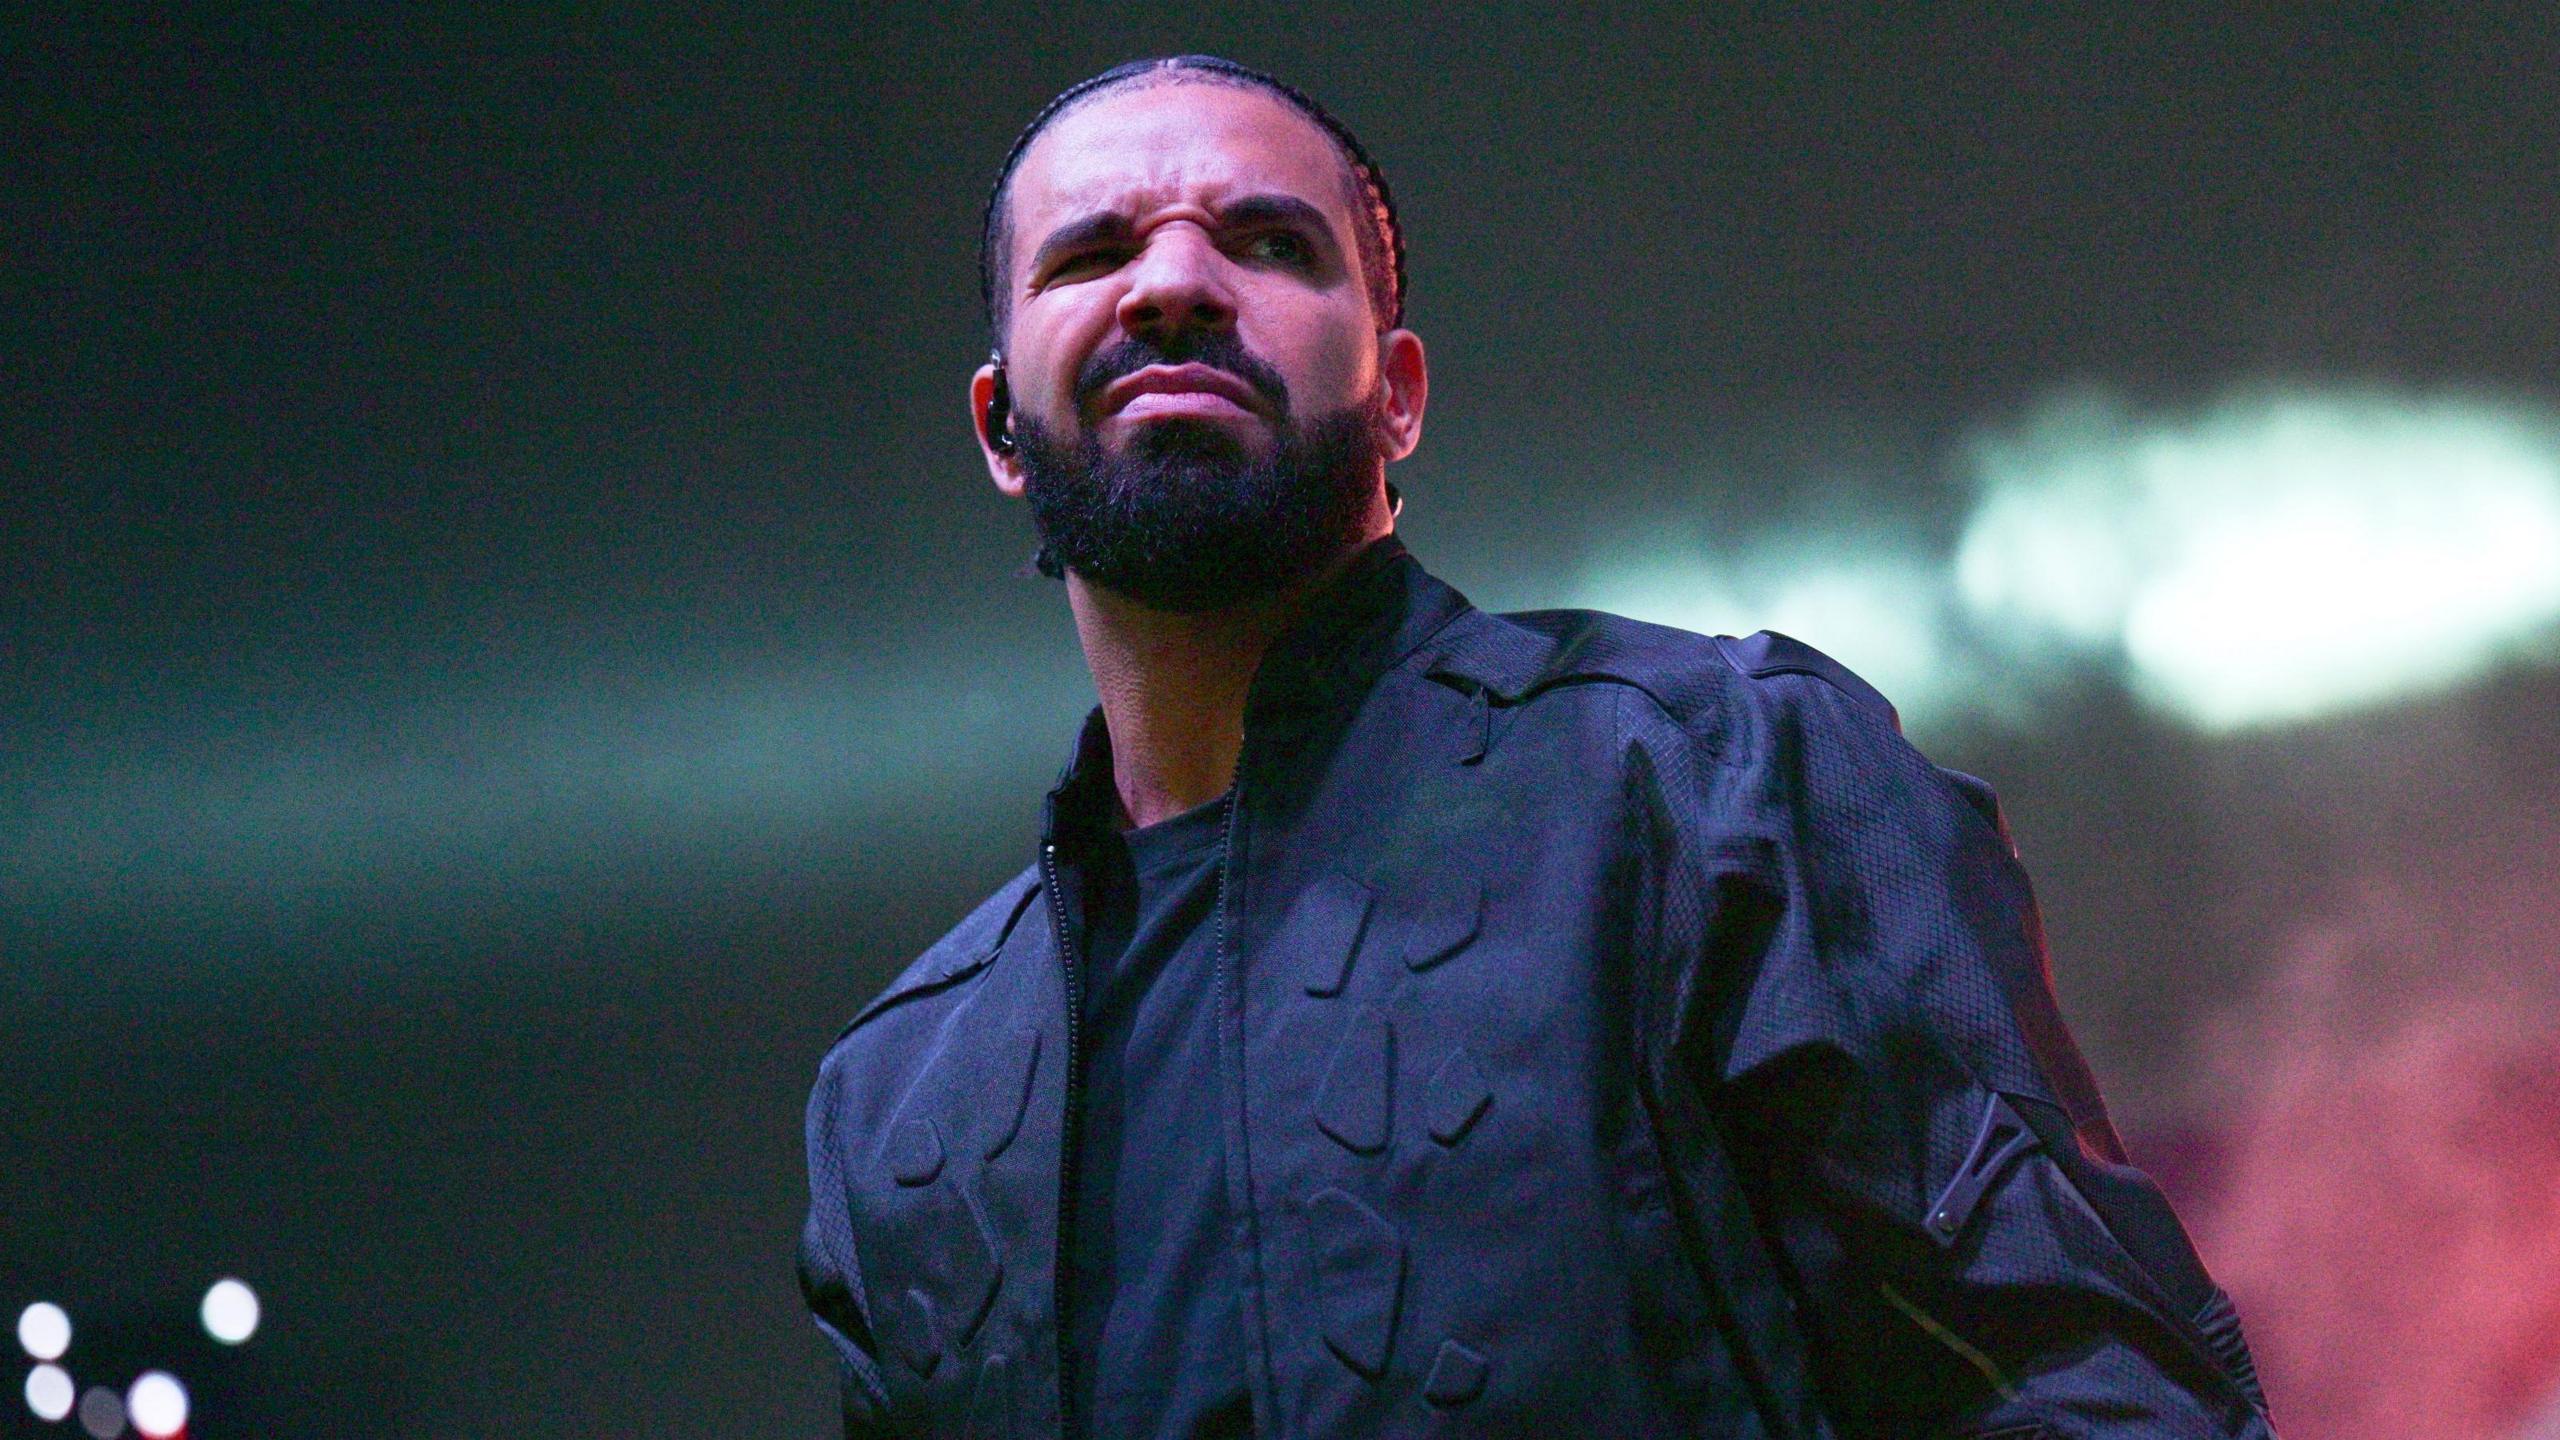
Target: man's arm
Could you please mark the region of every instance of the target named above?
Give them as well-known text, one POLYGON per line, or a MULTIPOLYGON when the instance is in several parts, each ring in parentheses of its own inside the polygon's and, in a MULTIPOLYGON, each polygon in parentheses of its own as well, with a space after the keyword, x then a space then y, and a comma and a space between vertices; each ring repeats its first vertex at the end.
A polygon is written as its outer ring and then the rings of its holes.
POLYGON ((817 1326, 836 1356, 846 1440, 874 1440, 894 1434, 886 1418, 888 1407, 852 1232, 840 1157, 844 1152, 839 1136, 838 1067, 832 1063, 823 1066, 809 1102, 804 1130, 811 1199, 798 1250, 801 1288, 817 1326))
POLYGON ((1793 1306, 1824 1412, 1841 1433, 1860 1436, 2263 1437, 2270 1434, 2238 1324, 2155 1185, 2128 1164, 2054 1005, 2034 902, 1984 786, 1930 767, 1869 701, 1804 673, 1751 681, 1764 703, 1747 751, 1688 749, 1662 778, 1660 880, 1705 903, 1655 902, 1652 930, 1685 974, 1673 1050, 1716 1118, 1760 1234, 1793 1306))

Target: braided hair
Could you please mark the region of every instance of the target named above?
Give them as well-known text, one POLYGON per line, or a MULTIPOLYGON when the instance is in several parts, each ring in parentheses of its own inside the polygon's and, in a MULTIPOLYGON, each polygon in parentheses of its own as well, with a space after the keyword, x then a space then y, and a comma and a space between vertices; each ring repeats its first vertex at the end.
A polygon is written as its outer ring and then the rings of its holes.
POLYGON ((1310 97, 1280 79, 1220 57, 1188 54, 1128 61, 1078 83, 1055 96, 1017 135, 999 171, 982 213, 979 261, 982 304, 992 340, 1000 351, 1007 307, 1001 303, 1006 281, 997 268, 1009 262, 1010 234, 1007 194, 1012 177, 1028 147, 1055 119, 1084 102, 1121 86, 1195 81, 1258 90, 1280 99, 1323 129, 1340 149, 1356 188, 1356 243, 1369 279, 1370 301, 1382 331, 1403 324, 1406 287, 1405 241, 1385 176, 1350 130, 1310 97))

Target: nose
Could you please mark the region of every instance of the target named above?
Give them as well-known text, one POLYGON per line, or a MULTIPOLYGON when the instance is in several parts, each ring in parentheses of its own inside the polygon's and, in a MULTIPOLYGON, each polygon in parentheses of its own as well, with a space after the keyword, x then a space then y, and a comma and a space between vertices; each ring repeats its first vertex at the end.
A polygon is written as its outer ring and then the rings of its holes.
POLYGON ((1235 302, 1224 276, 1226 257, 1197 226, 1178 222, 1156 230, 1129 271, 1129 282, 1117 306, 1117 318, 1124 332, 1160 339, 1189 330, 1231 328, 1235 318, 1235 302))

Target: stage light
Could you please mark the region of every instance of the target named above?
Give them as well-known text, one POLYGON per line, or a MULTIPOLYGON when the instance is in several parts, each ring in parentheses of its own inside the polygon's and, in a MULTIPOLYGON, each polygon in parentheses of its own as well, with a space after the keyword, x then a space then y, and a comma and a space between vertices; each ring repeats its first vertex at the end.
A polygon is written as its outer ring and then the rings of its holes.
POLYGON ((2020 430, 1982 442, 1974 456, 1983 494, 1957 550, 1957 588, 1988 635, 2026 653, 2038 636, 2112 657, 2138 693, 2164 711, 2209 732, 2310 718, 2468 683, 2507 659, 2550 646, 2560 631, 2560 422, 2521 405, 2376 393, 2338 392, 2239 399, 2197 416, 2157 419, 2093 398, 2051 408, 2020 430))
POLYGON ((25 1396, 28 1406, 38 1418, 50 1422, 60 1421, 70 1414, 75 1403, 76 1391, 72 1377, 60 1367, 49 1363, 36 1365, 30 1373, 25 1384, 25 1396))
POLYGON ((169 1373, 155 1370, 145 1372, 134 1381, 128 1392, 125 1407, 134 1429, 151 1440, 167 1440, 183 1431, 188 1417, 189 1401, 184 1387, 169 1373))
POLYGON ((1947 588, 1941 571, 1882 537, 1840 535, 1813 546, 1777 542, 1732 558, 1630 545, 1586 569, 1572 603, 1703 634, 1777 631, 1816 647, 1859 674, 1896 705, 1906 722, 1931 722, 1980 701, 1984 678, 1953 649, 1946 619, 1947 588))
POLYGON ((28 1355, 40 1361, 51 1361, 60 1358, 66 1350, 72 1335, 71 1323, 67 1314, 61 1307, 50 1302, 36 1302, 23 1309, 17 1325, 18 1339, 28 1355))
POLYGON ((208 1289, 201 1304, 201 1316, 204 1327, 215 1340, 227 1345, 238 1345, 252 1337, 262 1317, 260 1303, 254 1291, 239 1279, 224 1277, 208 1289))
POLYGON ((83 1429, 95 1440, 115 1440, 125 1433, 127 1420, 124 1403, 113 1391, 102 1386, 94 1386, 81 1397, 78 1407, 78 1418, 83 1429))

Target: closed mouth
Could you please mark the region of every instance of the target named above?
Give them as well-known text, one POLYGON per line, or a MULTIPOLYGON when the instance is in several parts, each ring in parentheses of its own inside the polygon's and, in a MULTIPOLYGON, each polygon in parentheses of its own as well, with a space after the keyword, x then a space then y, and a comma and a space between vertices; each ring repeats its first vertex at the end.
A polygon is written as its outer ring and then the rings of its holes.
POLYGON ((1150 365, 1113 383, 1104 390, 1104 413, 1118 412, 1138 396, 1149 394, 1206 394, 1221 397, 1249 412, 1262 413, 1264 408, 1259 395, 1249 385, 1228 372, 1197 362, 1178 365, 1150 365))

